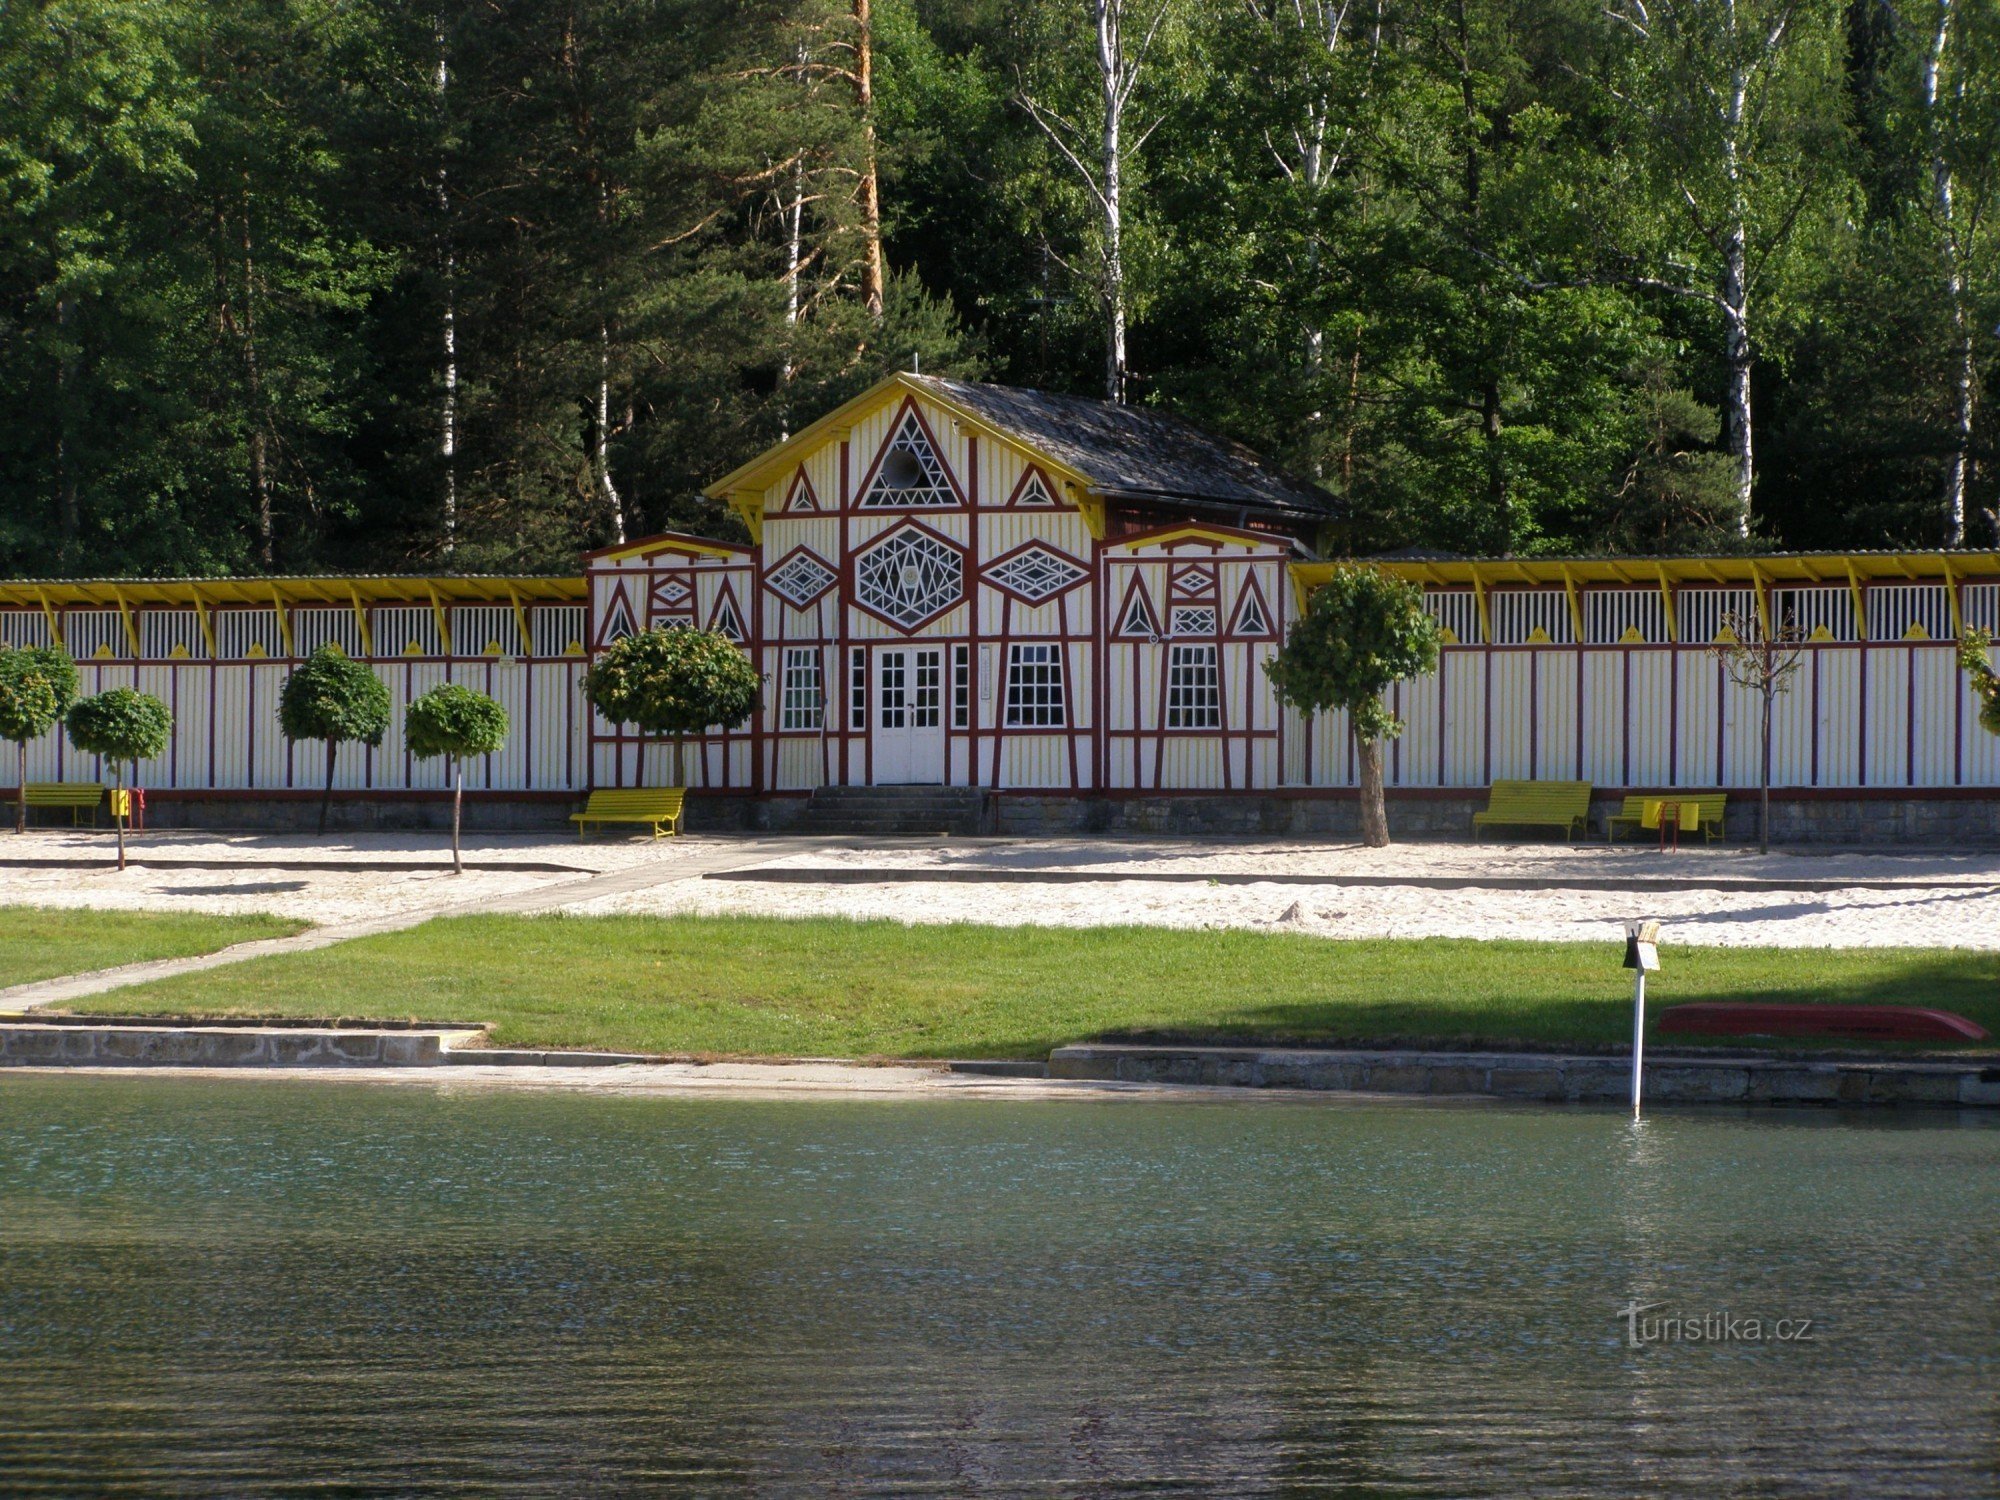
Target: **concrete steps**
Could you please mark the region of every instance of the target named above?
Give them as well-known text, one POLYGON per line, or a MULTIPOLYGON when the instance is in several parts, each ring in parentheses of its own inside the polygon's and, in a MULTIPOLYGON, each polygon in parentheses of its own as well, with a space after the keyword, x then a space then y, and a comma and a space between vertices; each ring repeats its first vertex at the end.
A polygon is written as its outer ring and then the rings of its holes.
POLYGON ((989 831, 989 795, 980 787, 914 786, 825 786, 813 791, 797 832, 810 835, 938 835, 975 836, 989 831))

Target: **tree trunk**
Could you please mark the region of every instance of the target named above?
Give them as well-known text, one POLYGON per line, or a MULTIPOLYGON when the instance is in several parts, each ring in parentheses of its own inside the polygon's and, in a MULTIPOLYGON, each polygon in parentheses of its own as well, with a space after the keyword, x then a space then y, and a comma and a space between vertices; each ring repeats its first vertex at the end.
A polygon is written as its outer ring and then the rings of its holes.
POLYGON ((1127 394, 1127 346, 1125 275, 1122 256, 1122 43, 1120 35, 1122 8, 1119 0, 1096 0, 1098 55, 1103 106, 1101 207, 1104 225, 1103 274, 1103 298, 1106 323, 1106 396, 1110 402, 1122 404, 1127 394))
POLYGON ((450 762, 453 778, 452 843, 453 874, 463 874, 461 850, 462 783, 462 765, 455 756, 450 762))
POLYGON ((1762 733, 1760 786, 1759 854, 1769 854, 1769 841, 1770 789, 1772 756, 1774 682, 1770 672, 1771 663, 1770 648, 1767 642, 1762 703, 1762 733))
POLYGON ((598 387, 594 457, 600 492, 609 510, 614 544, 623 545, 627 537, 623 503, 612 477, 609 456, 609 445, 611 414, 610 391, 610 343, 608 322, 601 320, 599 328, 600 342, 600 377, 598 387))
MULTIPOLYGON (((125 832, 125 812, 120 807, 114 814, 117 844, 117 869, 123 872, 127 867, 125 832)), ((124 789, 122 770, 122 762, 114 762, 114 787, 116 792, 122 793, 124 789)))
POLYGON ((685 788, 686 784, 684 761, 684 736, 676 732, 674 736, 674 761, 675 785, 685 788))
POLYGON ((1938 0, 1937 23, 1923 69, 1923 91, 1930 147, 1933 211, 1937 224, 1953 341, 1953 437, 1942 491, 1947 547, 1964 546, 1966 492, 1973 444, 1979 386, 1974 332, 1969 312, 1955 200, 1955 183, 1938 116, 1940 76, 1951 37, 1954 0, 1938 0))
POLYGON ((18 757, 18 769, 15 830, 17 835, 25 833, 25 795, 27 760, 26 743, 25 739, 17 743, 18 757))
POLYGON ((1370 848, 1387 847, 1390 843, 1387 821, 1382 764, 1382 741, 1356 738, 1356 748, 1359 773, 1359 813, 1361 843, 1370 848))
POLYGON ((868 315, 879 321, 884 313, 884 266, 881 241, 879 183, 875 127, 873 117, 871 0, 853 0, 852 11, 855 28, 855 75, 857 104, 862 126, 863 156, 859 189, 863 238, 862 295, 868 315))
POLYGON ((331 794, 335 772, 335 762, 337 751, 337 741, 329 738, 326 742, 326 757, 325 780, 321 807, 319 813, 318 830, 319 836, 324 836, 327 830, 331 794))
POLYGON ((458 415, 458 368, 456 342, 456 258, 443 140, 449 79, 449 59, 442 17, 434 21, 437 54, 436 99, 440 137, 436 195, 439 218, 439 257, 443 297, 441 336, 443 362, 440 419, 440 448, 443 467, 442 505, 443 555, 448 559, 455 553, 458 525, 456 462, 458 415))
MULTIPOLYGON (((1731 67, 1724 139, 1724 172, 1730 187, 1729 216, 1723 228, 1721 301, 1726 322, 1726 366, 1728 375, 1725 402, 1727 446, 1732 459, 1732 477, 1739 535, 1747 537, 1750 531, 1754 466, 1751 377, 1753 363, 1747 242, 1749 213, 1743 182, 1740 141, 1746 121, 1748 81, 1743 63, 1737 60, 1731 67)), ((1729 9, 1731 41, 1734 46, 1735 9, 1729 9)))
POLYGON ((258 532, 260 561, 267 571, 275 566, 275 533, 267 457, 268 439, 255 318, 255 261, 249 206, 246 194, 241 223, 241 246, 243 277, 243 293, 240 332, 251 427, 249 443, 252 493, 258 532))

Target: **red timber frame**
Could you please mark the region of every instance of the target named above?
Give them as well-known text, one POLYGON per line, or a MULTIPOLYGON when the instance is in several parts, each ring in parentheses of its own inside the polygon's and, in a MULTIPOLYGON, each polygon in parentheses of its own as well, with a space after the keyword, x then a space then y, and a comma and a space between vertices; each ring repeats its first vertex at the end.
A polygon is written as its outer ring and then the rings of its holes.
MULTIPOLYGON (((752 546, 668 533, 584 554, 587 641, 599 648, 598 583, 612 578, 647 626, 681 620, 706 628, 725 598, 731 602, 743 632, 743 647, 754 663, 761 660, 761 613, 752 602, 761 599, 756 569, 757 551, 752 546), (663 576, 690 589, 687 599, 667 600, 659 590, 663 576), (709 579, 715 581, 714 597, 703 599, 699 584, 709 579)), ((768 692, 744 727, 688 741, 687 749, 698 757, 703 775, 700 790, 760 793, 765 785, 762 752, 768 692), (748 745, 748 784, 738 784, 732 776, 733 749, 748 745)), ((643 784, 646 747, 657 742, 619 726, 603 727, 590 711, 586 742, 585 785, 637 786, 643 784), (608 750, 612 764, 609 783, 598 780, 600 746, 608 750)))
POLYGON ((1268 705, 1269 728, 1257 727, 1258 708, 1268 692, 1256 666, 1258 645, 1275 646, 1282 620, 1272 599, 1282 599, 1291 548, 1289 539, 1268 533, 1201 523, 1182 523, 1129 532, 1099 546, 1098 684, 1100 693, 1109 695, 1113 653, 1124 652, 1130 726, 1112 729, 1107 705, 1100 709, 1098 786, 1115 791, 1231 791, 1275 789, 1255 786, 1258 745, 1270 744, 1282 778, 1286 729, 1285 714, 1268 705), (1175 643, 1215 645, 1218 680, 1219 728, 1168 729, 1169 653, 1175 643), (1220 746, 1221 787, 1189 788, 1161 785, 1169 740, 1209 740, 1220 746), (1177 606, 1213 609, 1215 632, 1176 638, 1171 626, 1177 606), (1135 593, 1143 598, 1158 633, 1153 639, 1127 635, 1121 629, 1135 593), (1265 612, 1264 631, 1239 631, 1245 597, 1254 597, 1265 612), (1150 676, 1137 668, 1147 646, 1160 652, 1159 670, 1150 676), (1131 776, 1126 786, 1114 786, 1113 769, 1121 760, 1131 776), (1148 587, 1147 574, 1157 574, 1159 587, 1148 587), (1235 572, 1242 575, 1241 583, 1222 581, 1235 572))

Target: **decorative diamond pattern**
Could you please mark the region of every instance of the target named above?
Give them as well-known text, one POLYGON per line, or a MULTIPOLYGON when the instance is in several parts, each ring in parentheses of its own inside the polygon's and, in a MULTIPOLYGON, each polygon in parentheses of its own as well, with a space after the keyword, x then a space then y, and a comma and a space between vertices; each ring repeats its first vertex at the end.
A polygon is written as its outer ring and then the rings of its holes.
POLYGON ((1070 559, 1037 545, 987 570, 987 579, 1031 603, 1039 603, 1068 587, 1085 576, 1086 570, 1070 559))
POLYGON ((668 605, 677 604, 689 597, 690 590, 677 580, 670 579, 655 587, 654 596, 657 601, 668 605))
POLYGON ((799 552, 771 572, 766 579, 767 585, 794 607, 803 608, 835 582, 837 577, 831 569, 810 553, 799 552))
POLYGON ((907 528, 895 532, 856 559, 856 597, 861 604, 903 628, 912 628, 957 603, 963 595, 963 564, 959 553, 936 537, 922 531, 907 528))

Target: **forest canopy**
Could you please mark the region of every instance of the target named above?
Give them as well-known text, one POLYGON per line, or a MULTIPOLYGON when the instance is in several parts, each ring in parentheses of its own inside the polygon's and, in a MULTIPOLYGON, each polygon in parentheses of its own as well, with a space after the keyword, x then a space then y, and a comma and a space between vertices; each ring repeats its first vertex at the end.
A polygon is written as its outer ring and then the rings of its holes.
POLYGON ((0 8, 0 570, 13 575, 572 568, 579 549, 670 527, 735 532, 700 486, 892 370, 911 368, 1153 404, 1244 441, 1330 492, 1337 548, 1532 553, 1993 545, 2000 470, 2000 0, 627 0, 28 0, 0 8))

